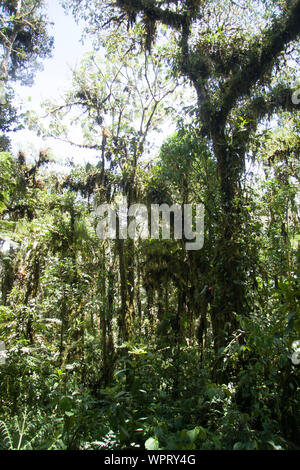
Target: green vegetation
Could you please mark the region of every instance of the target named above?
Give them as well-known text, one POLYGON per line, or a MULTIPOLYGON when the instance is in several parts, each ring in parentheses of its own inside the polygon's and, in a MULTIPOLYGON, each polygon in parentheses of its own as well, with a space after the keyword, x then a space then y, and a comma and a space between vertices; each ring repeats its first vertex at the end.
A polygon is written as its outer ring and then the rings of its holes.
MULTIPOLYGON (((101 2, 76 0, 66 2, 74 15, 86 21, 86 33, 93 38, 96 49, 87 55, 74 75, 72 87, 60 101, 45 103, 46 122, 32 114, 23 119, 14 114, 11 97, 0 109, 0 129, 4 134, 0 165, 0 267, 1 273, 0 340, 6 343, 7 357, 5 364, 0 364, 0 449, 106 449, 259 450, 300 449, 300 367, 294 359, 295 342, 300 340, 299 155, 300 108, 292 99, 299 57, 300 1, 218 1, 122 0, 101 2), (204 248, 187 252, 184 239, 99 239, 96 232, 98 220, 94 210, 101 204, 114 204, 122 196, 131 204, 203 204, 205 209, 204 248), (34 163, 21 151, 16 157, 10 153, 7 132, 20 120, 38 133, 73 143, 74 128, 82 139, 78 146, 97 151, 97 163, 66 165, 58 170, 51 151, 41 150, 34 163), (170 123, 175 127, 171 135, 158 143, 170 123)), ((50 53, 52 42, 47 33, 47 19, 38 15, 43 2, 1 2, 0 42, 5 86, 36 69, 36 60, 50 53)))

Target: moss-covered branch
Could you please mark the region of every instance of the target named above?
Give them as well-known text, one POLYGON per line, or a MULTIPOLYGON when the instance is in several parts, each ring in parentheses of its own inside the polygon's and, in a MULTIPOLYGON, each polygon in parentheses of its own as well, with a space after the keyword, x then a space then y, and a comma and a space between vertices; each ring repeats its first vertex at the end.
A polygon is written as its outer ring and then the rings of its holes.
POLYGON ((154 21, 158 21, 170 27, 180 30, 182 26, 186 21, 186 15, 175 12, 168 9, 163 9, 155 5, 155 2, 146 0, 117 0, 117 5, 122 9, 126 11, 129 16, 136 15, 141 13, 147 16, 148 19, 152 19, 154 21))
POLYGON ((217 121, 222 125, 226 120, 228 115, 238 100, 244 96, 249 95, 251 89, 265 74, 271 70, 276 60, 290 42, 296 40, 300 33, 300 1, 298 0, 290 10, 288 17, 284 16, 274 22, 270 29, 266 31, 263 37, 260 41, 260 45, 257 44, 260 38, 256 38, 248 54, 248 59, 245 65, 236 73, 230 78, 224 86, 224 93, 222 103, 217 114, 217 121))

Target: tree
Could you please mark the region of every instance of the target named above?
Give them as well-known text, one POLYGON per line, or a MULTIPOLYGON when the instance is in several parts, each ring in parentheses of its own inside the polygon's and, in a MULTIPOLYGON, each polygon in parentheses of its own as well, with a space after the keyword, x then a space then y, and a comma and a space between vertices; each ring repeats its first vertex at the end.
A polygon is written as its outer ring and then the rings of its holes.
POLYGON ((85 9, 85 18, 89 19, 89 13, 93 12, 99 22, 99 36, 103 24, 121 28, 135 24, 139 25, 145 48, 150 52, 151 46, 161 35, 158 25, 168 27, 171 35, 175 36, 178 48, 173 68, 191 81, 198 95, 197 109, 200 134, 210 140, 212 153, 217 162, 217 177, 220 182, 222 202, 222 214, 219 218, 220 236, 215 248, 212 276, 214 280, 214 297, 211 311, 216 353, 227 344, 232 334, 237 329, 237 318, 247 314, 246 273, 244 258, 245 248, 242 241, 245 228, 242 223, 243 194, 241 190, 241 181, 251 140, 262 122, 281 109, 292 112, 296 110, 291 98, 293 92, 287 76, 280 72, 280 66, 290 58, 300 60, 296 42, 300 33, 299 17, 300 1, 260 2, 255 6, 246 1, 237 3, 230 0, 223 2, 201 2, 197 0, 175 1, 118 0, 114 2, 104 1, 100 8, 98 3, 91 3, 89 7, 83 0, 72 1, 74 14, 80 14, 81 9, 85 9))
MULTIPOLYGON (((73 75, 73 87, 66 95, 62 103, 45 102, 46 116, 51 119, 46 126, 42 128, 41 121, 37 116, 32 116, 31 124, 47 135, 64 141, 76 146, 97 151, 98 165, 88 165, 86 174, 70 176, 63 186, 71 191, 80 191, 95 208, 101 204, 114 204, 119 195, 126 199, 127 207, 141 201, 144 173, 149 163, 148 159, 151 152, 151 137, 157 134, 167 112, 173 112, 170 98, 178 87, 178 83, 165 74, 166 64, 163 58, 163 49, 154 48, 152 57, 148 57, 143 54, 137 54, 138 48, 133 42, 129 48, 123 36, 116 34, 106 42, 105 56, 93 52, 83 60, 81 66, 73 75), (67 123, 71 120, 78 129, 76 141, 70 137, 70 128, 67 123)), ((106 360, 109 352, 108 343, 112 343, 111 324, 113 313, 112 280, 118 277, 117 269, 119 269, 120 283, 120 291, 118 322, 118 338, 120 345, 129 340, 129 332, 137 325, 141 328, 141 310, 139 300, 140 286, 136 279, 140 274, 138 263, 138 250, 135 242, 130 239, 117 241, 104 241, 99 262, 99 300, 102 305, 101 313, 102 345, 104 360, 104 377, 111 377, 112 364, 106 360)))
MULTIPOLYGON (((49 56, 53 45, 53 38, 49 37, 47 30, 48 22, 43 12, 43 1, 21 0, 5 0, 0 2, 0 9, 1 13, 0 24, 0 111, 1 115, 0 126, 0 130, 5 133, 11 130, 16 130, 17 116, 12 104, 13 98, 12 91, 9 86, 10 81, 17 81, 27 85, 32 84, 33 77, 39 66, 38 60, 49 56)), ((9 140, 4 136, 1 136, 2 150, 6 150, 9 144, 9 140)))

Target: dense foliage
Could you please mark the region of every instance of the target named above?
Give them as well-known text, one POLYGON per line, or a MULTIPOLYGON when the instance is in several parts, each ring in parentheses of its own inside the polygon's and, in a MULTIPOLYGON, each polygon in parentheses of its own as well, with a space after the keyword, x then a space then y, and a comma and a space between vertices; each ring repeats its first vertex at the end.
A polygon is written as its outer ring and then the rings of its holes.
MULTIPOLYGON (((97 163, 77 164, 71 163, 58 170, 52 152, 41 150, 34 163, 24 154, 0 153, 0 255, 1 277, 0 338, 7 347, 7 361, 0 366, 0 447, 12 449, 197 449, 220 450, 299 449, 300 437, 299 362, 300 314, 299 181, 300 115, 291 80, 295 79, 299 54, 299 2, 253 2, 145 1, 89 2, 74 0, 67 5, 87 22, 87 34, 94 35, 95 49, 74 73, 73 86, 61 101, 45 103, 47 122, 32 114, 27 116, 27 125, 39 132, 97 152, 97 163), (125 197, 128 205, 142 203, 150 209, 151 204, 203 204, 205 209, 204 247, 200 250, 185 250, 185 240, 171 239, 98 239, 96 206, 103 204, 121 205, 125 197), (174 127, 171 135, 160 144, 160 131, 165 134, 169 125, 174 127)), ((3 123, 17 119, 0 112, 3 123)))

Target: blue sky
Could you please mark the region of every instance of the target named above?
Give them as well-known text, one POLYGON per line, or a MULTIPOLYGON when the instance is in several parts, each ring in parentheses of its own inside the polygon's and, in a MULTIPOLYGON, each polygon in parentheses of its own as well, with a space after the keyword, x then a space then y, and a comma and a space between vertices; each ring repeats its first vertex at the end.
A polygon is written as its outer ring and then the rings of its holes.
MULTIPOLYGON (((47 11, 49 18, 54 24, 49 27, 50 34, 54 36, 55 43, 52 58, 43 61, 43 70, 36 74, 33 87, 26 87, 16 84, 15 88, 17 96, 17 103, 23 111, 31 109, 41 114, 41 103, 49 98, 56 99, 64 93, 71 85, 72 69, 76 68, 85 53, 91 49, 91 45, 86 41, 85 45, 82 45, 81 40, 83 28, 75 22, 71 14, 66 15, 58 0, 47 0, 47 11)), ((51 148, 57 160, 72 157, 77 161, 87 161, 92 157, 91 152, 80 150, 63 143, 50 139, 44 140, 36 136, 34 132, 24 130, 11 135, 13 153, 16 153, 22 148, 26 153, 28 157, 35 158, 41 148, 51 148)))

